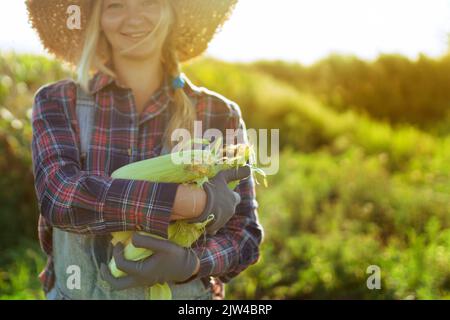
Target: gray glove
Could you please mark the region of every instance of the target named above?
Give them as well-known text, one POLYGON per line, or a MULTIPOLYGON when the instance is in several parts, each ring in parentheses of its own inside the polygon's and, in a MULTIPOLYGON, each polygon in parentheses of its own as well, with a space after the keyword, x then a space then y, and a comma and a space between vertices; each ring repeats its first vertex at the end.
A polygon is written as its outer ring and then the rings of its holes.
POLYGON ((251 172, 250 167, 246 165, 237 169, 230 169, 221 171, 213 178, 202 185, 207 195, 207 202, 204 210, 200 216, 194 219, 189 219, 185 222, 192 223, 196 223, 204 221, 212 214, 214 214, 214 219, 205 227, 207 234, 211 235, 215 235, 219 229, 223 227, 230 219, 234 215, 236 207, 241 201, 240 195, 229 188, 227 184, 230 182, 244 179, 250 176, 251 172))
POLYGON ((149 249, 153 251, 153 255, 143 260, 137 262, 126 260, 123 253, 124 249, 123 244, 120 243, 115 246, 113 251, 116 267, 128 275, 116 279, 105 264, 101 265, 100 272, 102 277, 105 281, 109 282, 113 289, 118 290, 122 290, 135 287, 148 286, 152 286, 158 283, 165 283, 170 281, 177 282, 183 282, 192 277, 199 261, 198 257, 192 249, 184 248, 169 241, 155 238, 134 233, 132 237, 132 243, 136 247, 149 249))

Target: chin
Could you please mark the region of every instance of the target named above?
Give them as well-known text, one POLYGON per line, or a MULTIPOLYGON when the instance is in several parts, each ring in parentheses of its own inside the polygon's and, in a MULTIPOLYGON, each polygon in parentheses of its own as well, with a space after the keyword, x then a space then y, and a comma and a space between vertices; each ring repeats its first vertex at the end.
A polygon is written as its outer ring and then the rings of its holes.
POLYGON ((137 60, 142 60, 147 59, 155 54, 153 53, 155 52, 148 52, 143 51, 139 52, 134 52, 134 51, 132 52, 128 52, 124 54, 122 54, 122 57, 137 60))
MULTIPOLYGON (((159 54, 161 52, 157 50, 151 46, 151 48, 137 48, 131 51, 121 54, 122 57, 136 59, 147 59, 152 56, 158 56, 158 52, 159 54)), ((122 47, 117 50, 119 53, 123 50, 127 49, 129 47, 122 47)))

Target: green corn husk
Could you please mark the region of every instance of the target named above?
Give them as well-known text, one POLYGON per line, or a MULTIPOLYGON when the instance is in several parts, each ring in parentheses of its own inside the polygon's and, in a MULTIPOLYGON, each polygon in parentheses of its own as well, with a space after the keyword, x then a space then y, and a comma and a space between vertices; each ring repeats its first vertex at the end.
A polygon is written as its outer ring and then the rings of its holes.
POLYGON ((167 283, 163 283, 165 284, 155 284, 154 286, 150 287, 150 299, 155 300, 172 300, 172 293, 170 287, 167 283))
MULTIPOLYGON (((250 146, 244 144, 228 146, 223 150, 218 149, 222 139, 218 139, 212 149, 200 150, 195 149, 191 150, 181 151, 129 164, 118 169, 111 174, 112 178, 123 179, 145 180, 155 182, 178 183, 196 183, 200 186, 210 178, 214 177, 219 171, 244 166, 250 160, 250 156, 253 151, 250 146), (225 154, 233 153, 233 157, 222 156, 225 154), (177 164, 174 162, 182 160, 184 163, 177 164)), ((254 166, 251 168, 264 176, 264 173, 254 166)))
MULTIPOLYGON (((212 147, 205 150, 187 150, 133 163, 120 168, 112 173, 112 177, 119 179, 129 179, 173 183, 195 183, 200 187, 219 172, 226 169, 235 168, 246 165, 254 149, 247 145, 238 145, 228 146, 224 149, 220 148, 222 140, 218 139, 212 147), (183 163, 175 164, 174 160, 184 159, 183 163)), ((169 226, 168 231, 169 240, 181 246, 188 248, 203 234, 206 226, 215 216, 211 215, 205 222, 191 224, 181 221, 172 222, 169 226)), ((151 250, 134 247, 131 241, 132 232, 114 232, 112 242, 113 246, 120 242, 125 244, 124 255, 127 260, 137 261, 147 258, 152 254, 151 250)), ((161 284, 150 287, 150 296, 152 300, 171 300, 171 292, 168 284, 161 284)), ((109 267, 113 276, 120 277, 126 274, 116 267, 114 259, 110 260, 109 267)), ((250 163, 251 170, 264 176, 264 183, 267 187, 264 171, 250 163)), ((233 190, 237 185, 237 181, 228 183, 229 188, 233 190)), ((141 234, 161 238, 157 236, 142 232, 141 234)), ((197 140, 191 140, 187 143, 193 143, 197 140)), ((204 139, 200 143, 205 144, 204 139)))

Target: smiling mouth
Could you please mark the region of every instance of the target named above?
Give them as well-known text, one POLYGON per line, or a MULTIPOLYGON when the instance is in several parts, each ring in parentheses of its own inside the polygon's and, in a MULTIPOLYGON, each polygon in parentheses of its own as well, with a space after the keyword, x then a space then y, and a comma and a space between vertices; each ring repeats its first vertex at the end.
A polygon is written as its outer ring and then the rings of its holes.
POLYGON ((141 32, 137 33, 121 33, 121 35, 125 36, 132 39, 140 39, 145 37, 151 32, 141 32))

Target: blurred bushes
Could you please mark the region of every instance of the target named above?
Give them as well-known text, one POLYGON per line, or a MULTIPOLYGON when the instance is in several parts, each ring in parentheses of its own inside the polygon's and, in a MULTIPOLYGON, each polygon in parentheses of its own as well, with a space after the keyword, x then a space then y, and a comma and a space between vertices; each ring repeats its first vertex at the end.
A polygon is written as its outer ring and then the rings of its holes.
POLYGON ((194 82, 211 90, 216 91, 237 102, 241 107, 248 128, 255 128, 280 129, 280 144, 282 149, 288 147, 305 152, 309 152, 325 147, 332 147, 337 152, 352 145, 361 146, 368 154, 386 153, 390 166, 394 169, 406 168, 410 160, 419 155, 424 157, 433 155, 439 149, 433 136, 407 124, 393 128, 387 123, 374 121, 367 116, 360 115, 351 110, 341 113, 327 107, 318 101, 314 96, 300 92, 287 84, 276 80, 272 77, 259 71, 254 71, 250 68, 225 63, 212 60, 202 60, 187 67, 186 72, 194 82))
POLYGON ((442 193, 431 185, 413 186, 388 170, 383 156, 368 156, 359 148, 351 148, 339 156, 333 156, 324 151, 306 155, 287 151, 281 157, 281 172, 269 180, 270 189, 258 188, 258 198, 261 209, 259 213, 266 232, 261 261, 247 270, 245 276, 231 282, 233 298, 254 299, 308 298, 331 299, 401 299, 411 297, 424 299, 450 297, 450 270, 448 266, 450 255, 449 237, 450 233, 449 198, 448 193, 442 193), (366 269, 371 265, 380 266, 382 274, 382 290, 368 290, 366 286, 366 269))
POLYGON ((0 54, 0 173, 0 238, 0 250, 18 243, 23 237, 37 240, 37 218, 38 218, 31 159, 31 139, 32 133, 30 121, 32 104, 34 95, 39 87, 56 79, 68 77, 71 73, 59 63, 46 58, 32 55, 17 55, 13 53, 0 54))
POLYGON ((37 275, 42 270, 45 265, 44 257, 41 253, 37 243, 27 240, 21 240, 19 245, 3 250, 0 256, 0 300, 11 299, 15 300, 38 299, 44 299, 44 294, 41 288, 37 275))
POLYGON ((0 107, 0 173, 0 217, 0 250, 18 243, 22 237, 33 238, 36 234, 37 219, 33 177, 31 163, 31 147, 29 142, 31 141, 31 128, 26 119, 23 121, 16 119, 5 107, 0 107))
MULTIPOLYGON (((379 81, 384 82, 389 75, 394 79, 404 79, 398 75, 416 70, 416 64, 399 58, 383 57, 374 63, 331 57, 327 71, 318 71, 320 63, 310 69, 267 63, 238 65, 203 58, 187 66, 183 69, 194 83, 220 93, 239 104, 248 128, 280 129, 281 150, 279 174, 269 177, 269 188, 257 187, 257 199, 260 204, 259 215, 266 232, 260 261, 231 282, 227 289, 228 298, 262 299, 267 298, 394 298, 450 298, 450 175, 450 136, 445 125, 437 136, 420 128, 425 122, 436 123, 435 111, 419 126, 413 114, 395 120, 411 122, 395 126, 372 119, 372 111, 362 115, 359 108, 366 109, 364 94, 360 93, 368 78, 380 64, 385 65, 379 81), (366 268, 371 265, 379 265, 382 273, 382 290, 369 291, 366 286, 366 268), (400 67, 389 66, 383 59, 400 59, 400 67), (338 84, 345 89, 330 90, 338 84)), ((0 181, 0 298, 42 298, 36 276, 43 263, 43 256, 37 248, 37 211, 30 156, 31 144, 30 110, 34 93, 41 85, 74 75, 57 62, 40 57, 25 55, 0 54, 0 169, 2 173, 0 181)), ((382 109, 405 108, 406 99, 426 101, 413 91, 402 91, 393 99, 388 86, 373 93, 382 109)), ((437 70, 439 76, 427 81, 436 86, 437 102, 431 106, 440 112, 444 94, 439 90, 446 78, 437 70)), ((396 80, 399 88, 408 87, 402 80, 396 80)), ((442 63, 423 57, 431 65, 442 63)), ((384 110, 390 114, 403 113, 398 110, 384 110)))
POLYGON ((67 66, 63 65, 55 60, 51 60, 45 57, 28 54, 4 53, 0 55, 0 106, 6 106, 17 118, 25 118, 28 110, 31 106, 30 104, 35 93, 39 87, 48 83, 74 75, 67 66))
POLYGON ((439 133, 449 133, 450 115, 450 91, 448 87, 450 80, 450 54, 434 60, 422 54, 415 62, 401 55, 384 55, 380 56, 373 62, 364 61, 356 57, 348 56, 332 55, 308 67, 297 64, 280 61, 276 62, 259 62, 254 64, 255 68, 289 84, 301 91, 312 93, 324 103, 340 111, 350 109, 369 114, 372 117, 393 123, 411 123, 422 128, 439 133))

